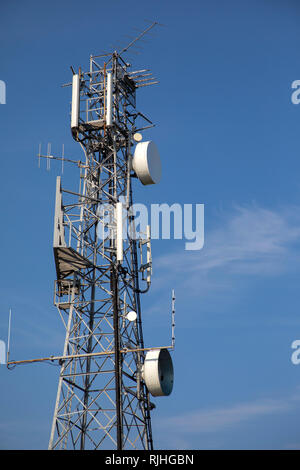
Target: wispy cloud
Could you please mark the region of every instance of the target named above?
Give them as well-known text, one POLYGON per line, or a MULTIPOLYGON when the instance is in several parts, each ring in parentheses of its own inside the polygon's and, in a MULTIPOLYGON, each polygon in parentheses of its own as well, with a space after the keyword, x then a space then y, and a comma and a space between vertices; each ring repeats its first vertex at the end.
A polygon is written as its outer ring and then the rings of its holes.
POLYGON ((266 415, 284 412, 292 409, 293 405, 293 400, 289 399, 285 400, 278 400, 268 399, 270 400, 257 401, 235 404, 231 406, 207 410, 195 410, 191 412, 164 419, 159 424, 162 428, 175 429, 178 434, 183 436, 187 433, 212 433, 220 431, 226 428, 231 428, 243 422, 266 415))
POLYGON ((300 443, 290 443, 286 445, 284 447, 285 450, 300 450, 300 443))
POLYGON ((197 252, 182 251, 162 256, 155 260, 155 269, 159 274, 155 284, 156 288, 160 288, 171 280, 175 282, 180 279, 181 286, 188 288, 190 293, 206 292, 211 289, 221 288, 227 289, 231 278, 239 276, 274 276, 300 265, 300 219, 294 215, 300 213, 299 209, 288 207, 272 210, 253 205, 249 207, 236 206, 231 214, 220 214, 216 228, 210 230, 206 228, 204 248, 197 252))
MULTIPOLYGON (((281 398, 274 398, 258 399, 246 402, 239 402, 226 406, 210 408, 202 408, 168 417, 161 418, 155 421, 155 425, 157 429, 157 433, 161 433, 161 439, 171 448, 177 448, 177 443, 185 443, 185 448, 195 448, 195 442, 199 442, 198 438, 201 434, 201 442, 206 442, 207 448, 227 448, 226 441, 226 435, 232 436, 234 432, 242 432, 243 429, 249 429, 248 424, 256 421, 260 423, 266 422, 267 417, 272 419, 276 416, 281 417, 289 413, 294 413, 299 406, 300 402, 298 386, 294 392, 281 398), (242 428, 242 424, 247 425, 242 428)), ((288 445, 292 448, 296 448, 296 444, 286 444, 282 442, 283 447, 288 445)))

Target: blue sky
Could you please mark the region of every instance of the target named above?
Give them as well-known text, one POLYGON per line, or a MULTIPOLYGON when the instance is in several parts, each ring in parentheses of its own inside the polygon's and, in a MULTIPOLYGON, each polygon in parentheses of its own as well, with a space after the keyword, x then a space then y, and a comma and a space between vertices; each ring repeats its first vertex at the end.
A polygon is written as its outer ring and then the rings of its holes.
MULTIPOLYGON (((11 358, 15 360, 61 353, 64 335, 62 324, 52 301, 55 273, 52 249, 55 179, 60 172, 60 166, 38 168, 36 156, 40 141, 44 147, 51 141, 53 153, 59 154, 64 143, 66 156, 80 158, 80 149, 72 140, 69 127, 70 89, 60 87, 71 79, 70 66, 87 68, 90 55, 124 45, 151 21, 162 22, 141 44, 140 55, 133 52, 127 56, 135 68, 148 67, 160 81, 159 85, 139 90, 138 107, 158 125, 146 135, 158 145, 162 159, 163 177, 159 185, 144 187, 135 182, 135 201, 150 203, 203 203, 205 207, 205 245, 199 252, 187 252, 181 240, 153 240, 153 283, 150 293, 142 298, 145 342, 149 346, 170 343, 170 310, 171 288, 176 290, 176 349, 174 353, 175 383, 172 396, 154 400, 158 408, 152 413, 155 448, 171 449, 300 449, 300 367, 291 363, 291 343, 300 337, 300 300, 299 285, 300 263, 300 106, 291 103, 292 81, 300 79, 300 7, 297 1, 260 0, 144 1, 91 1, 86 5, 76 1, 13 1, 1 6, 0 31, 0 80, 5 81, 7 89, 6 105, 0 105, 1 200, 2 204, 0 310, 0 338, 6 340, 9 307, 13 308, 11 358)), ((58 367, 43 364, 16 367, 12 372, 0 365, 0 449, 42 449, 47 447, 58 379, 58 367)), ((63 175, 66 185, 73 185, 77 174, 68 168, 63 175)))

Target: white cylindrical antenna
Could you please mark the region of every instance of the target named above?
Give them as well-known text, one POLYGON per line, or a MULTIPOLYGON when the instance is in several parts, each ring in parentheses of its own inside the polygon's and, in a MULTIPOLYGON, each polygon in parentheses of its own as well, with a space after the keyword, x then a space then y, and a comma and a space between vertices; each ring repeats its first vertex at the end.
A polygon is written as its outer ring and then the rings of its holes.
POLYGON ((121 264, 123 261, 123 210, 123 206, 122 202, 118 202, 116 205, 116 229, 117 234, 116 238, 117 250, 117 259, 121 264))
POLYGON ((173 350, 175 346, 175 291, 176 290, 172 289, 172 346, 173 350))
POLYGON ((105 115, 106 121, 106 125, 107 127, 112 125, 112 108, 113 92, 112 79, 112 75, 109 71, 109 73, 107 73, 107 83, 106 88, 107 86, 106 103, 106 117, 105 115))
POLYGON ((11 326, 11 309, 9 310, 9 314, 8 331, 7 348, 7 364, 9 361, 10 345, 11 326))
POLYGON ((79 118, 80 93, 80 78, 78 74, 74 74, 72 80, 72 96, 71 117, 71 128, 74 129, 78 128, 79 118))

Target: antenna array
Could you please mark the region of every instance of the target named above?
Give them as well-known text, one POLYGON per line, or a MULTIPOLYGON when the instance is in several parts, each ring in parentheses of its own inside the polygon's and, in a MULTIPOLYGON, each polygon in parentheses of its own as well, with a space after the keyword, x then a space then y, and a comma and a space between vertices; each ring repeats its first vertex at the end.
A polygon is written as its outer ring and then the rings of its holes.
POLYGON ((144 185, 158 183, 160 176, 160 160, 153 142, 141 142, 141 132, 154 126, 151 120, 136 109, 136 92, 139 88, 157 83, 148 69, 130 71, 130 65, 121 56, 158 23, 153 23, 119 53, 91 56, 87 72, 73 70, 72 84, 71 130, 73 138, 82 147, 84 158, 77 161, 64 156, 64 146, 60 157, 51 154, 51 143, 47 147, 47 154, 43 155, 39 146, 38 161, 45 157, 49 171, 51 159, 61 161, 63 171, 65 162, 75 163, 80 171, 78 191, 63 188, 61 178, 57 176, 53 248, 56 270, 54 302, 64 325, 66 334, 62 355, 23 361, 10 361, 9 366, 27 362, 56 361, 60 364, 59 381, 49 445, 49 449, 92 449, 107 448, 128 449, 153 449, 151 410, 155 407, 149 396, 170 395, 173 385, 173 367, 169 351, 175 344, 175 295, 172 291, 172 346, 156 348, 145 348, 143 336, 141 306, 141 294, 150 290, 152 266, 150 227, 142 240, 135 238, 135 215, 131 211, 133 201, 132 178, 138 178, 144 185), (124 219, 130 229, 124 238, 124 219), (146 259, 142 258, 145 246, 146 259))

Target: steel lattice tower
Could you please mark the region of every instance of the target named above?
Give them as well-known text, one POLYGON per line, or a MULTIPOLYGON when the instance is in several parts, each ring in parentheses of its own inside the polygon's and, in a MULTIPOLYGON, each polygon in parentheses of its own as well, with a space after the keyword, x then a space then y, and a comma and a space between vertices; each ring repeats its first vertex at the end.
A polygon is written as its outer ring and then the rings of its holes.
POLYGON ((85 160, 78 163, 80 174, 79 190, 73 191, 62 188, 60 177, 57 178, 54 239, 54 252, 57 275, 55 286, 55 303, 66 330, 54 415, 49 445, 49 449, 153 449, 150 412, 153 406, 150 401, 149 392, 142 378, 142 372, 145 356, 141 316, 140 293, 149 289, 151 269, 151 259, 149 233, 143 240, 136 240, 134 236, 125 238, 122 242, 121 262, 116 231, 116 216, 122 200, 121 212, 128 223, 129 231, 134 232, 134 216, 130 211, 133 202, 132 193, 132 153, 133 137, 138 131, 152 126, 152 122, 136 110, 136 91, 139 87, 154 83, 146 70, 130 72, 127 64, 119 53, 115 52, 110 55, 90 57, 90 66, 88 72, 73 73, 71 124, 73 137, 82 147, 85 160), (148 258, 145 264, 140 263, 140 251, 146 250, 148 258), (136 320, 128 321, 127 314, 136 311, 136 320))

